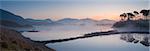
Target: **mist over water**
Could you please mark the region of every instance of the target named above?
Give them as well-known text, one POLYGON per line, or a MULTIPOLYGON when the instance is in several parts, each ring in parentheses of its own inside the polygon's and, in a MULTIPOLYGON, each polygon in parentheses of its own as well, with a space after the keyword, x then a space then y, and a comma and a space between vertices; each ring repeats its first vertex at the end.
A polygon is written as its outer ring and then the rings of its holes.
POLYGON ((33 40, 47 40, 62 39, 67 38, 80 36, 88 33, 95 32, 106 31, 111 30, 110 26, 111 27, 110 25, 102 26, 91 26, 93 25, 89 26, 83 26, 69 25, 58 25, 54 26, 37 26, 35 27, 37 31, 38 30, 41 32, 23 32, 23 34, 25 37, 29 37, 33 40))
MULTIPOLYGON (((117 34, 115 35, 111 35, 99 36, 87 38, 79 39, 68 41, 63 42, 51 43, 46 44, 47 47, 51 47, 57 51, 149 51, 150 46, 145 46, 150 43, 150 37, 149 39, 150 35, 148 34, 117 34), (146 42, 146 44, 142 44, 141 42, 146 42), (148 39, 145 39, 146 38, 148 39)), ((33 40, 40 41, 51 40, 64 39, 74 37, 83 36, 85 34, 93 32, 97 32, 113 30, 113 28, 111 28, 111 25, 99 26, 93 26, 93 25, 88 26, 84 26, 68 25, 58 25, 56 26, 36 26, 35 29, 40 31, 38 32, 23 32, 22 35, 24 35, 24 36, 29 38, 33 40)), ((131 29, 126 28, 125 30, 131 30, 131 29)), ((124 31, 124 30, 120 30, 123 31, 124 31)))
POLYGON ((116 28, 112 28, 118 31, 119 32, 150 32, 148 29, 144 29, 140 27, 134 27, 136 26, 132 24, 129 24, 125 25, 125 27, 116 28))

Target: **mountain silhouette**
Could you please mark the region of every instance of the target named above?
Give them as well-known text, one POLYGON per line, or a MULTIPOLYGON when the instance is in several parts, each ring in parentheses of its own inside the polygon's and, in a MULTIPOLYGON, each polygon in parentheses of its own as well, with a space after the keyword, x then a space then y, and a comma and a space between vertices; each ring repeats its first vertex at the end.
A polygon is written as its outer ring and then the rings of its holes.
POLYGON ((88 18, 80 19, 66 18, 62 19, 61 19, 55 22, 62 24, 73 25, 100 25, 107 24, 111 24, 115 23, 115 21, 106 19, 100 20, 96 20, 88 18))
POLYGON ((0 10, 1 17, 0 15, 1 20, 0 18, 1 24, 0 25, 6 27, 14 27, 12 28, 17 27, 33 27, 29 24, 28 23, 23 17, 22 17, 14 14, 8 11, 1 9, 0 10))
POLYGON ((24 19, 30 23, 28 24, 34 25, 38 25, 36 26, 43 25, 49 25, 53 23, 54 22, 50 19, 40 20, 28 18, 29 19, 24 19))

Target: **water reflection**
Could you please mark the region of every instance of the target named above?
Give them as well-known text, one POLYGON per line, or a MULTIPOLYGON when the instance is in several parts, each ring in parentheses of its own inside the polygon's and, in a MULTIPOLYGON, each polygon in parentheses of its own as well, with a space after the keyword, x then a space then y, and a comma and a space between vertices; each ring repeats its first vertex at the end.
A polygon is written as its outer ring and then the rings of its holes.
POLYGON ((136 33, 128 34, 108 34, 110 35, 103 34, 97 35, 99 34, 85 35, 86 34, 92 32, 99 32, 101 30, 102 32, 102 30, 106 31, 111 27, 105 26, 108 28, 102 27, 103 28, 92 26, 87 27, 83 26, 77 26, 79 27, 75 26, 55 26, 51 27, 44 27, 46 28, 41 27, 40 29, 40 27, 37 29, 41 31, 39 32, 25 32, 21 35, 25 35, 23 36, 28 37, 33 40, 42 41, 46 41, 46 46, 52 48, 57 50, 55 51, 149 51, 149 47, 148 47, 149 46, 150 36, 149 34, 134 34, 136 33), (144 46, 141 44, 146 44, 146 46, 144 46), (48 42, 47 41, 47 40, 52 40, 48 42), (128 40, 129 42, 133 42, 132 43, 128 43, 128 40), (147 43, 149 45, 147 46, 147 43), (125 42, 126 40, 127 42, 125 42))
POLYGON ((127 41, 125 42, 135 43, 135 44, 139 43, 147 47, 149 47, 150 45, 150 34, 122 34, 120 38, 122 40, 127 41))
MULTIPOLYGON (((120 34, 115 34, 113 35, 96 36, 85 38, 81 38, 74 40, 71 41, 71 40, 61 42, 55 43, 50 43, 46 44, 46 46, 51 47, 52 47, 58 51, 149 51, 149 47, 148 46, 144 46, 139 42, 141 41, 145 41, 144 38, 145 37, 149 38, 149 34, 145 35, 147 34, 142 35, 144 34, 135 35, 137 34, 122 34, 124 35, 120 34), (133 38, 137 40, 139 41, 136 43, 137 44, 125 42, 124 40, 128 40, 131 38, 133 38), (123 37, 125 39, 123 40, 121 39, 119 39, 123 37), (129 36, 129 39, 128 38, 129 36)), ((133 40, 132 42, 134 42, 133 40)))

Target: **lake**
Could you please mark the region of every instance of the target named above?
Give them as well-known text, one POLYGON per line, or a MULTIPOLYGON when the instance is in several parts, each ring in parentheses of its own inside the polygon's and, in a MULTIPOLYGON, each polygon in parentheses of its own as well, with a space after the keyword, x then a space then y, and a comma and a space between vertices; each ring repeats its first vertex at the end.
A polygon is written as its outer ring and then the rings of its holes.
MULTIPOLYGON (((88 38, 85 38, 73 40, 61 42, 53 43, 49 43, 45 45, 48 47, 50 47, 56 50, 57 51, 149 51, 149 49, 150 47, 146 45, 150 43, 150 35, 148 34, 114 34, 116 35, 112 35, 96 36, 88 38)), ((105 31, 112 30, 111 26, 107 25, 103 26, 81 26, 67 25, 63 25, 61 26, 37 26, 36 29, 37 30, 41 31, 39 32, 23 32, 22 35, 29 38, 33 40, 39 41, 54 40, 60 39, 64 39, 68 38, 81 36, 88 33, 95 32, 105 31)))

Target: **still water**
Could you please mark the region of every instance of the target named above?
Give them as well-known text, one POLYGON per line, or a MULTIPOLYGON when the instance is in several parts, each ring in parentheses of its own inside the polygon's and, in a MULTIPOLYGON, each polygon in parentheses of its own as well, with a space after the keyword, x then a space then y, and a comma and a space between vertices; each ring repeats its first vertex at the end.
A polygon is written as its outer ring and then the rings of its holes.
MULTIPOLYGON (((146 45, 150 43, 150 35, 148 34, 117 34, 115 35, 110 35, 98 36, 87 38, 72 40, 63 42, 51 43, 46 44, 46 46, 54 49, 57 51, 149 51, 149 49, 150 47, 146 45), (145 42, 143 43, 140 42, 145 42)), ((70 25, 67 25, 63 26, 52 26, 36 27, 38 31, 39 30, 41 31, 39 32, 26 32, 22 33, 24 36, 29 38, 33 40, 37 40, 41 41, 48 40, 63 39, 68 38, 81 36, 87 33, 95 32, 100 31, 107 31, 112 29, 111 26, 76 26, 70 25)))
MULTIPOLYGON (((125 37, 127 38, 126 40, 122 40, 121 37, 122 36, 124 36, 129 35, 127 34, 125 35, 114 35, 104 36, 100 36, 89 38, 75 40, 66 42, 57 43, 51 44, 53 43, 46 44, 46 46, 51 47, 59 51, 149 51, 149 47, 145 46, 140 43, 138 43, 143 40, 138 39, 138 36, 136 40, 138 40, 140 41, 137 43, 131 42, 127 42, 129 41, 127 40, 131 38, 125 37)), ((143 35, 139 35, 139 38, 143 37, 141 36, 143 35)))

